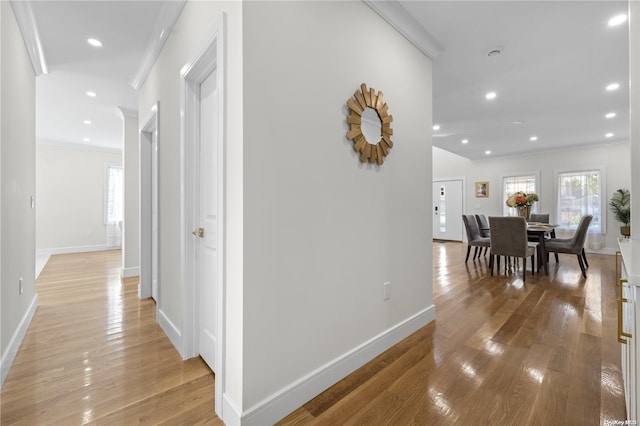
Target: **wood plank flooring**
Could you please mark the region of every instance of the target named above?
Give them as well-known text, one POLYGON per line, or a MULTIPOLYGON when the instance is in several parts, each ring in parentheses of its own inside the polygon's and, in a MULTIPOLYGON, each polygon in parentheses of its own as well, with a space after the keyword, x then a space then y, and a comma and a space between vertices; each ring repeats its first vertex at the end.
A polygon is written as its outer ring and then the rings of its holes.
POLYGON ((150 299, 140 301, 137 296, 138 278, 120 280, 121 251, 102 252, 52 256, 37 281, 39 307, 2 389, 0 415, 0 425, 102 425, 165 424, 170 425, 223 424, 214 412, 214 382, 212 373, 199 357, 184 362, 155 321, 155 303, 150 299))
MULTIPOLYGON (((489 275, 488 260, 484 258, 464 264, 465 244, 434 242, 434 302, 437 308, 436 321, 424 327, 283 419, 281 425, 333 425, 354 424, 377 425, 598 425, 626 418, 620 366, 620 348, 616 338, 617 326, 613 256, 589 255, 588 279, 582 279, 575 256, 561 255, 559 266, 551 259, 549 275, 528 276, 524 285, 519 271, 489 275)), ((119 280, 120 251, 52 256, 37 282, 40 305, 1 393, 1 425, 86 425, 158 424, 173 425, 222 424, 213 411, 214 386, 213 375, 199 358, 183 361, 155 321, 154 301, 137 299, 137 279, 119 280)))
POLYGON ((487 257, 464 264, 466 245, 452 242, 433 242, 435 321, 407 338, 303 406, 281 421, 278 425, 452 425, 599 425, 626 419, 617 331, 614 256, 589 254, 588 279, 582 279, 576 256, 560 255, 560 265, 551 260, 549 275, 528 276, 524 285, 519 271, 503 271, 491 278, 487 257))

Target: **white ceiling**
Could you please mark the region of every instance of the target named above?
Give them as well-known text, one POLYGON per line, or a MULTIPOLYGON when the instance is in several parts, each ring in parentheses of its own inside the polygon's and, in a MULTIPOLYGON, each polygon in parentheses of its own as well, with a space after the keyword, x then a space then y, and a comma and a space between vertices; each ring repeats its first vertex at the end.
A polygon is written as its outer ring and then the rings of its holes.
POLYGON ((151 43, 155 26, 165 2, 157 1, 33 1, 32 7, 49 71, 49 75, 42 75, 36 78, 36 139, 41 142, 61 142, 121 149, 122 139, 122 120, 118 114, 118 107, 137 110, 137 95, 131 84, 142 65, 146 50, 151 43), (87 41, 91 36, 102 41, 103 46, 99 48, 92 47, 87 41), (97 95, 94 99, 87 96, 86 91, 93 91, 97 95), (83 120, 91 120, 91 125, 84 124, 83 120))
POLYGON ((628 22, 614 28, 607 25, 609 18, 628 11, 627 1, 452 1, 446 2, 424 1, 401 1, 402 6, 430 33, 444 51, 433 61, 433 121, 442 127, 433 133, 433 145, 471 159, 488 158, 484 151, 491 150, 491 157, 519 154, 529 152, 625 141, 629 140, 628 51, 628 22), (622 86, 615 92, 606 92, 605 87, 612 82, 617 82, 622 86), (502 54, 490 57, 486 54, 495 47, 502 47, 502 54), (491 101, 485 100, 485 93, 495 91, 498 97, 491 101), (604 117, 607 112, 616 112, 617 116, 611 120, 604 117), (537 142, 530 141, 531 136, 538 136, 537 142), (613 133, 614 137, 606 138, 606 133, 613 133), (461 143, 464 138, 469 141, 466 145, 461 143))
MULTIPOLYGON (((434 122, 442 127, 433 133, 433 145, 472 159, 486 159, 485 150, 491 150, 490 157, 520 154, 533 151, 629 141, 628 61, 628 24, 608 28, 607 21, 614 15, 627 12, 627 1, 399 1, 401 5, 427 30, 443 51, 433 61, 434 122), (617 81, 621 86, 617 92, 606 92, 605 85, 617 81), (494 47, 502 48, 502 54, 488 58, 487 53, 494 47), (489 102, 483 97, 489 90, 497 93, 497 98, 489 102), (604 114, 614 111, 618 116, 606 120, 604 114), (539 137, 535 143, 528 139, 533 135, 539 137), (605 133, 614 133, 613 137, 605 138, 605 133)), ((34 1, 32 5, 50 73, 37 78, 37 141, 52 141, 117 148, 121 146, 122 125, 116 107, 137 108, 137 95, 130 83, 143 65, 144 54, 157 35, 156 23, 166 1, 34 1), (90 37, 98 38, 105 44, 101 49, 92 48, 85 40, 90 37), (97 92, 95 99, 85 96, 87 90, 97 92), (82 124, 85 119, 92 120, 92 125, 82 124)))

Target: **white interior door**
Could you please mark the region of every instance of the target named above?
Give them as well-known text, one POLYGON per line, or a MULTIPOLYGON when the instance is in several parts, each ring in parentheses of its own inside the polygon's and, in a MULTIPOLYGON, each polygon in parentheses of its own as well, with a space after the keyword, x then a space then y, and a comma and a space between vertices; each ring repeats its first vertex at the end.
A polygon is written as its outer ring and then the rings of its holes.
POLYGON ((463 184, 462 180, 450 180, 446 181, 433 181, 433 238, 445 240, 462 241, 463 229, 462 215, 463 211, 463 184))
POLYGON ((198 346, 200 355, 210 368, 215 371, 215 351, 217 342, 216 329, 216 310, 218 241, 217 234, 218 208, 218 177, 217 166, 218 104, 217 71, 215 70, 200 84, 200 104, 199 185, 198 217, 201 231, 198 246, 196 250, 197 292, 197 298, 199 305, 198 324, 198 346))

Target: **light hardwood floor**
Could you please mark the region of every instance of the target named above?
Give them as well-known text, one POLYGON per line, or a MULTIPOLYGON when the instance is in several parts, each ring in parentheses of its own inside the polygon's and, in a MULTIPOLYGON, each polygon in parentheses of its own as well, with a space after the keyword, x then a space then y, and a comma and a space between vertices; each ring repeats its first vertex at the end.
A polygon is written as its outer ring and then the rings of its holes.
POLYGON ((151 299, 139 301, 137 294, 138 278, 120 280, 121 251, 102 252, 52 256, 37 281, 39 306, 3 387, 1 396, 0 421, 1 425, 74 425, 89 424, 102 425, 165 424, 169 425, 222 424, 214 412, 214 386, 213 375, 200 358, 183 361, 155 320, 155 304, 151 299))
MULTIPOLYGON (((576 257, 561 255, 559 266, 551 259, 549 276, 535 275, 522 284, 520 272, 489 276, 487 258, 464 264, 465 244, 435 242, 433 246, 435 320, 312 400, 279 423, 283 425, 325 424, 406 425, 466 424, 479 425, 598 425, 610 420, 625 420, 620 365, 620 349, 616 339, 616 310, 613 256, 589 255, 588 279, 582 279, 576 257)), ((36 283, 41 303, 1 393, 1 425, 59 424, 64 425, 95 424, 99 425, 160 424, 175 425, 222 424, 213 412, 213 375, 199 358, 183 362, 155 322, 153 301, 137 299, 137 280, 119 280, 120 251, 53 256, 36 283)))
POLYGON ((589 255, 588 279, 582 279, 576 256, 560 255, 560 265, 550 262, 550 275, 528 276, 523 285, 520 272, 490 276, 487 257, 464 264, 466 244, 434 242, 434 302, 436 306, 436 321, 426 326, 306 404, 283 420, 280 425, 325 425, 348 424, 379 425, 600 425, 609 420, 625 420, 625 409, 620 364, 620 347, 616 340, 617 324, 613 256, 589 255))

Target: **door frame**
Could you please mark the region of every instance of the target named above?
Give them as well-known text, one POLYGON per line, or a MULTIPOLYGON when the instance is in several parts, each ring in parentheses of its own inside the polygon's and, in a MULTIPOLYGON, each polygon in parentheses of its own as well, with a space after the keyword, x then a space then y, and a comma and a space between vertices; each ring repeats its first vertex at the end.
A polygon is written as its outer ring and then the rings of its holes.
MULTIPOLYGON (((438 182, 458 181, 462 181, 462 211, 464 215, 467 210, 466 207, 466 176, 459 176, 457 177, 450 177, 440 178, 432 177, 432 185, 438 182)), ((466 241, 466 235, 463 224, 461 231, 462 242, 466 241)), ((434 236, 433 231, 433 206, 431 212, 431 224, 432 240, 434 236)), ((432 205, 433 203, 433 193, 432 195, 432 205)))
MULTIPOLYGON (((152 275, 153 265, 159 265, 159 241, 152 242, 152 233, 153 222, 152 213, 155 209, 158 215, 157 220, 159 230, 160 216, 158 205, 158 189, 159 177, 158 168, 159 135, 159 102, 155 102, 139 130, 139 187, 140 200, 139 211, 140 231, 139 236, 140 240, 140 281, 138 289, 139 298, 144 299, 152 296, 152 275), (156 150, 152 149, 153 140, 155 136, 156 150), (154 244, 156 249, 152 250, 151 244, 154 244), (152 164, 157 165, 153 169, 152 164)), ((156 303, 156 311, 160 305, 160 279, 158 271, 158 291, 156 303)))
POLYGON ((181 202, 182 210, 181 215, 182 279, 184 283, 183 312, 183 342, 182 355, 185 359, 197 356, 199 310, 197 294, 196 269, 197 240, 191 233, 196 228, 198 217, 196 206, 198 182, 199 134, 200 125, 199 114, 199 86, 212 71, 217 69, 218 110, 219 118, 217 156, 218 189, 219 199, 218 203, 217 240, 218 253, 217 260, 216 318, 217 324, 217 343, 215 353, 215 412, 223 420, 223 396, 225 391, 226 377, 225 351, 226 343, 226 299, 225 262, 226 258, 225 229, 226 183, 225 150, 226 141, 225 136, 225 43, 224 39, 226 20, 224 13, 213 26, 198 52, 180 71, 181 97, 181 202))

